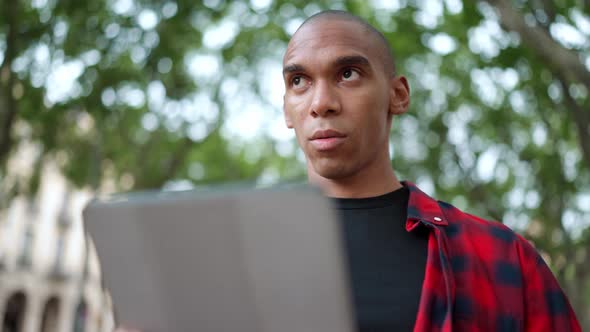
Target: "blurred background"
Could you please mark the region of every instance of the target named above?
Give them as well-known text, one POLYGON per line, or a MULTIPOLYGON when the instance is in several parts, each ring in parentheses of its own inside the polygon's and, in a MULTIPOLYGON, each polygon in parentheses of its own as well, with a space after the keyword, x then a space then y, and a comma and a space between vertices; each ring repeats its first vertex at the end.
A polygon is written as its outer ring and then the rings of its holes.
POLYGON ((93 246, 83 240, 80 211, 92 196, 103 193, 149 189, 180 190, 238 180, 263 186, 285 181, 305 181, 304 159, 282 117, 281 57, 291 34, 305 18, 323 9, 345 9, 365 18, 384 33, 394 48, 399 73, 407 76, 413 93, 410 112, 393 120, 391 161, 400 178, 417 183, 424 191, 469 212, 506 223, 534 243, 557 276, 585 329, 590 330, 590 65, 590 0, 500 0, 478 1, 444 0, 301 1, 151 0, 5 0, 0 3, 0 311, 3 331, 110 331, 112 323, 110 300, 102 286, 93 246))

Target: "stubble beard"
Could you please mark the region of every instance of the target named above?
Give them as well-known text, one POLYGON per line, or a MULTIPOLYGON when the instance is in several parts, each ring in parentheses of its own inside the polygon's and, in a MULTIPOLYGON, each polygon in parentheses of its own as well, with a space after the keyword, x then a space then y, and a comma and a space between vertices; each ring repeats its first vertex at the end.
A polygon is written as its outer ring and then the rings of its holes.
POLYGON ((348 156, 350 157, 333 158, 325 157, 321 158, 317 158, 311 162, 311 166, 316 174, 323 178, 331 180, 342 180, 354 176, 359 170, 359 165, 355 165, 354 162, 355 156, 348 156))

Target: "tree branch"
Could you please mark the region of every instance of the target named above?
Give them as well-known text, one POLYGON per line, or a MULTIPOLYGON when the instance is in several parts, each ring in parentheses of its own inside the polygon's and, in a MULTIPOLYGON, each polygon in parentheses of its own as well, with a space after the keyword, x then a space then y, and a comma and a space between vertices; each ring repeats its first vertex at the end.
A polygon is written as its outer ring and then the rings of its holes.
POLYGON ((502 26, 509 30, 519 33, 524 44, 537 53, 553 70, 554 74, 558 77, 561 82, 567 108, 572 114, 578 130, 581 149, 586 166, 590 169, 590 120, 585 113, 581 106, 573 99, 569 93, 568 88, 569 83, 577 81, 583 84, 590 90, 590 73, 580 59, 577 53, 563 47, 552 38, 541 27, 531 27, 526 24, 522 15, 515 10, 507 0, 485 0, 496 8, 499 12, 502 26))
POLYGON ((194 142, 188 137, 184 137, 170 158, 166 161, 164 169, 159 177, 154 179, 151 179, 143 185, 147 188, 152 189, 158 188, 165 184, 169 180, 173 178, 177 173, 179 169, 184 163, 190 151, 194 146, 194 142))
POLYGON ((547 30, 548 32, 548 28, 553 21, 554 21, 557 14, 556 10, 555 5, 552 0, 537 0, 529 6, 532 9, 536 9, 541 8, 547 17, 547 22, 540 22, 537 18, 537 22, 541 23, 544 27, 546 32, 547 30))
POLYGON ((578 132, 578 137, 583 158, 589 171, 590 169, 590 116, 586 113, 587 111, 580 106, 573 98, 570 94, 567 83, 563 77, 558 74, 559 81, 562 89, 566 107, 572 116, 578 132))
POLYGON ((553 0, 541 0, 543 8, 548 18, 549 22, 553 22, 555 19, 557 11, 553 0))
POLYGON ((550 36, 541 27, 532 27, 527 25, 522 15, 513 8, 507 0, 484 0, 492 5, 499 11, 501 24, 505 29, 517 32, 521 37, 522 42, 529 48, 536 52, 554 71, 563 73, 568 81, 577 81, 583 83, 590 90, 590 73, 580 59, 578 54, 574 51, 564 48, 550 36))
MULTIPOLYGON (((566 199, 564 195, 564 191, 558 190, 557 193, 552 193, 545 189, 539 190, 549 195, 546 201, 548 202, 557 201, 558 208, 549 210, 547 214, 549 218, 558 222, 559 229, 562 231, 564 238, 563 242, 567 249, 565 253, 571 252, 571 248, 573 248, 573 243, 572 238, 565 228, 562 217, 566 207, 566 199), (553 216, 550 215, 554 212, 553 216)), ((554 129, 546 115, 542 112, 539 112, 541 119, 548 131, 550 140, 555 141, 559 140, 559 133, 554 129)), ((559 164, 559 171, 555 176, 559 178, 559 183, 565 183, 566 181, 563 170, 563 165, 556 147, 554 147, 552 153, 556 157, 555 162, 559 164)), ((546 204, 542 205, 546 207, 546 204)))

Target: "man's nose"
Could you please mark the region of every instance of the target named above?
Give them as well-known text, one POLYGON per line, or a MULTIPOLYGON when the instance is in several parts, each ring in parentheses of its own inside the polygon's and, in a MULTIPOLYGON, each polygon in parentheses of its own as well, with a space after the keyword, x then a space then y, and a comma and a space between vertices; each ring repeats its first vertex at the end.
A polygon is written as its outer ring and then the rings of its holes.
POLYGON ((321 117, 339 114, 341 110, 341 106, 338 94, 335 86, 333 86, 328 82, 322 81, 318 81, 314 88, 314 93, 310 111, 313 117, 321 117))

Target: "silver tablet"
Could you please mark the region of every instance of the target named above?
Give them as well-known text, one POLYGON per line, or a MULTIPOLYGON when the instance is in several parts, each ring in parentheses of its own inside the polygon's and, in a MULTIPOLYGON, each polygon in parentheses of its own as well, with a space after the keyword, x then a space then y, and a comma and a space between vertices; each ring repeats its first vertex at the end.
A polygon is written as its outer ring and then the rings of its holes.
POLYGON ((105 285, 110 291, 119 324, 137 327, 144 331, 257 332, 335 332, 352 331, 353 315, 341 236, 335 214, 326 198, 315 190, 299 187, 287 189, 268 189, 124 195, 93 201, 84 209, 84 224, 96 247, 101 265, 105 285))

